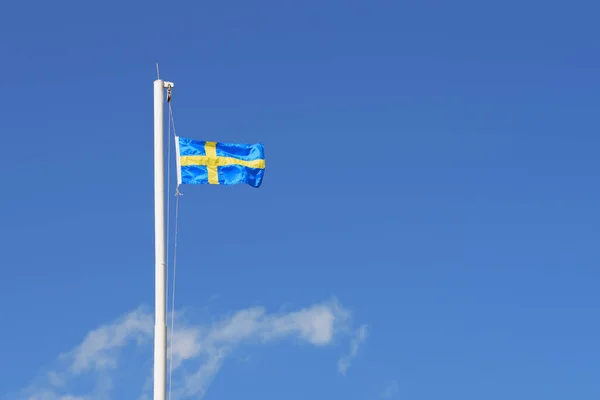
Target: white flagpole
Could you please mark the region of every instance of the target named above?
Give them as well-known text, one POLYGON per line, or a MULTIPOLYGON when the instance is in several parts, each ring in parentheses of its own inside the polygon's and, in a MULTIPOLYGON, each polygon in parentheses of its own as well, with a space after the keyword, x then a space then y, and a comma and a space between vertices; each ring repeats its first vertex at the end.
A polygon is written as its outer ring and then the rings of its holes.
POLYGON ((166 383, 167 337, 166 314, 166 282, 165 229, 164 184, 164 89, 175 86, 171 82, 167 82, 157 79, 154 83, 154 184, 155 222, 155 325, 154 348, 154 400, 166 400, 166 383))

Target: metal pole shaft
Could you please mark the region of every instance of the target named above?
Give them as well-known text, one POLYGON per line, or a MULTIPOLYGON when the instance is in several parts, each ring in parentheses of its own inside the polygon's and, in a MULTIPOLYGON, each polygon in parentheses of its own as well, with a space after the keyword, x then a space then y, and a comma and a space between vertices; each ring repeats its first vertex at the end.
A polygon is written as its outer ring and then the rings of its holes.
POLYGON ((165 226, 164 187, 164 83, 161 79, 154 81, 154 193, 155 215, 155 324, 154 347, 154 400, 166 400, 166 360, 167 338, 166 315, 166 287, 165 226))

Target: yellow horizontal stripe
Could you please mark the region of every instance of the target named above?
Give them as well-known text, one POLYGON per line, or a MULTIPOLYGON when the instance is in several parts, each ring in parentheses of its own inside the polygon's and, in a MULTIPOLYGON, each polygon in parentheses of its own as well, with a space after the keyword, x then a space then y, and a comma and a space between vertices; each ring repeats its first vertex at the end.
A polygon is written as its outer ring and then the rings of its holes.
POLYGON ((194 165, 209 166, 214 166, 214 167, 230 165, 240 165, 252 168, 258 168, 265 169, 265 160, 263 159, 249 161, 245 160, 242 160, 230 157, 208 156, 180 156, 180 166, 190 166, 194 165))

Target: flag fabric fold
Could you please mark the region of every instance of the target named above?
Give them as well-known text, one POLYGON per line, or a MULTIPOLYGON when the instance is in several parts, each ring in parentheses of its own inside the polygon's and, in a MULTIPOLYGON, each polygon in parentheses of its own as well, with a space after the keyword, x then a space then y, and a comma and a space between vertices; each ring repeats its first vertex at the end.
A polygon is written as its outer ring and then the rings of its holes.
POLYGON ((178 184, 218 184, 222 185, 245 184, 258 188, 262 182, 265 168, 264 147, 261 143, 249 144, 214 142, 196 140, 175 136, 178 184))

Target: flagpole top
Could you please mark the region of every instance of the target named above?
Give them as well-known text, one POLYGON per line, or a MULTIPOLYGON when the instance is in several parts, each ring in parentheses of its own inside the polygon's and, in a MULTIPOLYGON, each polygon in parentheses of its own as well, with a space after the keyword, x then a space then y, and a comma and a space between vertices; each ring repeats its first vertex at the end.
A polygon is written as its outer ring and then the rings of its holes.
POLYGON ((164 88, 172 88, 174 87, 174 83, 169 81, 165 81, 161 79, 157 79, 153 82, 157 83, 158 82, 162 82, 163 89, 164 88))
POLYGON ((164 81, 160 79, 156 79, 154 82, 154 86, 155 94, 161 92, 162 92, 163 89, 167 89, 167 102, 171 102, 172 90, 173 86, 174 88, 174 83, 169 81, 164 81))

